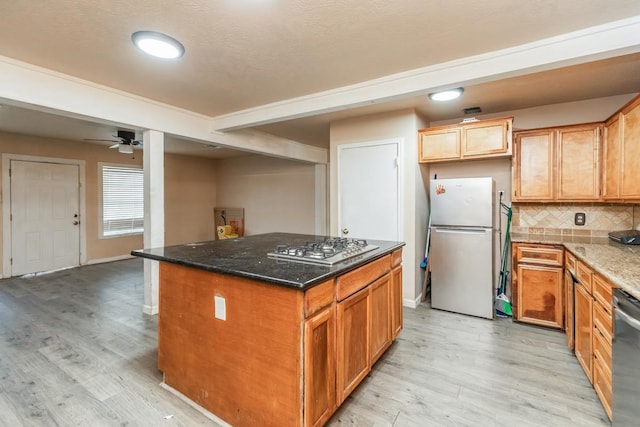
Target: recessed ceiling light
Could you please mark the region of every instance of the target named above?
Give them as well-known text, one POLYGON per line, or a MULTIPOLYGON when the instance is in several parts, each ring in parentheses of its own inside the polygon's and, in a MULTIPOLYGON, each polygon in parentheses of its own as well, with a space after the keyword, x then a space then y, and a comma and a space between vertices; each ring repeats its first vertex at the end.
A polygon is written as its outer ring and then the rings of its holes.
POLYGON ((185 50, 183 45, 175 39, 171 37, 161 33, 150 31, 137 31, 130 36, 134 44, 134 45, 146 53, 156 57, 167 59, 175 59, 180 57, 184 54, 185 50))
POLYGON ((431 100, 438 101, 446 101, 455 99, 459 97, 463 92, 463 88, 458 88, 437 92, 431 93, 428 95, 431 100))

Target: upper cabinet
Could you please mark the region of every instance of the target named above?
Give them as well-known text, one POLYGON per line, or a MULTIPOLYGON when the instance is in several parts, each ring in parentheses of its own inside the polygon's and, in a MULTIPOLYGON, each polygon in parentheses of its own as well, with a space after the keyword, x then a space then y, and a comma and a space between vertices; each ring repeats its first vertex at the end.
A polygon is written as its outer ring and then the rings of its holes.
POLYGON ((602 131, 602 124, 579 125, 524 131, 514 133, 513 177, 512 182, 512 201, 519 202, 531 201, 536 202, 571 201, 595 201, 600 200, 599 148, 602 131))
POLYGON ((605 132, 603 152, 603 199, 608 200, 640 200, 640 97, 636 97, 608 120, 605 124, 605 132))
POLYGON ((423 163, 505 156, 511 156, 512 138, 512 126, 513 118, 501 118, 497 119, 482 120, 454 125, 443 126, 419 130, 419 162, 423 163))

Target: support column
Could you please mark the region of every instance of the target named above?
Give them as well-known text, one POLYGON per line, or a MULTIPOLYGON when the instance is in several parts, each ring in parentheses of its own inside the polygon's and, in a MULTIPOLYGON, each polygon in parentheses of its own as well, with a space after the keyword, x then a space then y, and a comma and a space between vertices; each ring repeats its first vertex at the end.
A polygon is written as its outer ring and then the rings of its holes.
MULTIPOLYGON (((164 137, 164 133, 152 130, 146 130, 143 135, 144 198, 144 248, 164 247, 164 137)), ((157 314, 159 307, 159 261, 144 259, 144 298, 143 313, 152 315, 157 314)))

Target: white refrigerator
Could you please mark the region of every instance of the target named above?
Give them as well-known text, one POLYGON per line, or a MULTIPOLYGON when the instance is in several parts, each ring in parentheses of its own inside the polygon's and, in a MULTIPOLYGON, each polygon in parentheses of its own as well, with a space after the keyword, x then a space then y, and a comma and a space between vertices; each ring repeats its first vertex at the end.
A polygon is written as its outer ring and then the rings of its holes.
POLYGON ((430 182, 431 244, 429 253, 431 273, 431 304, 433 308, 469 315, 492 319, 494 314, 494 223, 495 185, 492 177, 482 178, 436 179, 430 182))

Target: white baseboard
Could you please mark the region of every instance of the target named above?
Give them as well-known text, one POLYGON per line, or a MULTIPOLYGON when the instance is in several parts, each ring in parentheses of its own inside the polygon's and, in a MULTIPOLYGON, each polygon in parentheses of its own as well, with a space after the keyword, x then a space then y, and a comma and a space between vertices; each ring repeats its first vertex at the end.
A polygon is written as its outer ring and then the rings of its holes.
POLYGON ((103 258, 88 260, 86 264, 87 265, 97 264, 110 262, 117 261, 134 258, 132 255, 128 254, 124 255, 122 255, 113 257, 103 258))
POLYGON ((142 310, 144 314, 153 315, 155 315, 159 313, 159 309, 158 305, 151 306, 147 305, 143 305, 143 306, 142 310))
POLYGON ((232 426, 217 416, 196 403, 183 394, 163 382, 159 384, 163 388, 176 396, 200 412, 205 416, 216 423, 221 426, 228 427, 232 427, 232 426))
POLYGON ((421 301, 421 292, 416 298, 415 300, 407 299, 403 299, 403 305, 404 307, 415 308, 413 309, 417 308, 421 301))

